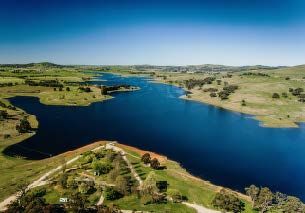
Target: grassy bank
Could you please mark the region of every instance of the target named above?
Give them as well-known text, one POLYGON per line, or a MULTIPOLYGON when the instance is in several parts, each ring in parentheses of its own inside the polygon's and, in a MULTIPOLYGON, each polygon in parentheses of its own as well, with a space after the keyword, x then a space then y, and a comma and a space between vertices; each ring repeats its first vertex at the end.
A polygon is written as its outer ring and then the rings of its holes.
MULTIPOLYGON (((168 183, 168 190, 175 189, 179 191, 188 198, 188 202, 202 205, 208 208, 213 209, 212 201, 215 196, 223 187, 218 186, 214 185, 207 181, 205 181, 190 174, 184 169, 176 162, 168 159, 164 156, 149 152, 153 158, 157 158, 166 169, 162 170, 154 170, 152 168, 148 167, 141 162, 141 156, 147 151, 140 150, 136 148, 123 145, 119 144, 118 146, 124 149, 128 153, 127 157, 132 163, 144 181, 147 176, 152 170, 156 173, 158 180, 166 180, 168 183)), ((242 194, 230 191, 240 197, 244 201, 245 205, 245 212, 254 212, 251 207, 251 203, 248 197, 242 194)), ((135 201, 131 197, 130 200, 119 200, 114 203, 120 206, 134 205, 135 201)), ((140 210, 146 210, 153 209, 153 205, 151 208, 146 208, 142 206, 144 208, 140 210)))
POLYGON ((236 72, 228 74, 229 73, 208 73, 204 74, 192 73, 158 73, 154 75, 157 82, 167 83, 182 87, 187 90, 190 94, 182 98, 198 101, 226 109, 247 114, 254 115, 254 118, 260 121, 262 126, 269 127, 297 127, 296 123, 305 121, 305 104, 299 101, 299 97, 293 95, 289 92, 289 88, 301 88, 305 89, 304 85, 305 67, 295 67, 269 71, 251 71, 252 75, 246 75, 250 72, 236 72), (237 85, 238 89, 233 93, 225 101, 217 97, 211 97, 209 92, 204 91, 211 88, 221 91, 225 83, 229 85, 237 85), (208 77, 213 77, 217 79, 210 84, 203 85, 202 87, 196 86, 194 88, 188 89, 184 82, 191 79, 200 80, 207 78, 208 77), (279 94, 280 98, 274 98, 272 97, 274 93, 279 94), (217 80, 222 81, 219 85, 217 80))
MULTIPOLYGON (((80 193, 86 201, 86 206, 95 205, 103 198, 103 204, 109 206, 116 206, 121 209, 128 210, 148 211, 157 212, 193 213, 197 211, 180 202, 176 202, 166 199, 161 202, 145 203, 141 190, 149 176, 154 173, 156 182, 161 181, 166 182, 167 187, 166 191, 175 190, 182 194, 188 203, 195 203, 210 209, 214 209, 212 202, 216 195, 222 188, 191 175, 176 162, 169 160, 165 157, 154 153, 145 151, 132 147, 120 144, 114 145, 126 153, 122 155, 117 154, 122 151, 113 151, 102 147, 92 152, 85 152, 104 143, 104 141, 73 152, 73 155, 82 154, 80 158, 70 165, 66 165, 64 170, 61 170, 49 177, 49 184, 44 186, 39 187, 39 190, 44 192, 43 196, 48 204, 60 204, 59 198, 63 197, 67 197, 68 199, 76 193, 80 193), (151 157, 158 159, 164 169, 154 169, 142 162, 141 157, 144 153, 150 153, 151 157), (134 173, 128 165, 127 161, 132 165, 136 172, 144 182, 141 184, 134 178, 134 173), (110 196, 108 190, 111 188, 123 194, 119 195, 115 193, 110 196), (96 172, 103 167, 100 174, 96 176, 96 172), (120 181, 122 178, 129 181, 124 183, 120 181), (124 155, 128 160, 123 160, 124 155), (123 193, 123 189, 128 191, 123 193), (100 164, 104 166, 96 166, 100 164)), ((242 212, 253 212, 248 196, 226 189, 239 198, 245 203, 245 210, 242 212)), ((63 156, 59 156, 53 159, 58 160, 63 156)), ((55 168, 55 162, 51 167, 55 168)), ((70 152, 69 157, 73 156, 70 152)), ((37 191, 37 189, 32 190, 37 191)))

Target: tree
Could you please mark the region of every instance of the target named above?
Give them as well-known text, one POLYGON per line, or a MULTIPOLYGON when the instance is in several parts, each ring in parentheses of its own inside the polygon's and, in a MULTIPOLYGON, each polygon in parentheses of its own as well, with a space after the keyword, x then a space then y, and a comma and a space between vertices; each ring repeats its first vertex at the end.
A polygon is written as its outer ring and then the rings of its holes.
POLYGON ((70 91, 70 87, 66 87, 66 91, 70 91))
POLYGON ((282 95, 282 97, 287 98, 288 96, 286 92, 283 92, 282 95))
POLYGON ((114 187, 106 187, 105 192, 104 190, 105 198, 108 200, 114 200, 118 199, 122 197, 122 194, 116 190, 115 191, 114 187))
POLYGON ((158 187, 159 192, 166 192, 167 190, 168 185, 167 181, 157 181, 156 183, 157 189, 158 187))
POLYGON ((82 194, 89 194, 92 189, 93 189, 93 185, 88 182, 82 182, 78 187, 78 191, 82 194))
POLYGON ((66 188, 67 186, 68 175, 66 173, 62 173, 62 174, 59 179, 59 181, 58 181, 61 187, 66 188))
POLYGON ((304 213, 305 211, 305 207, 303 203, 297 198, 296 197, 288 196, 286 200, 281 206, 282 211, 286 213, 293 213, 297 212, 304 213))
POLYGON ((127 195, 129 193, 130 189, 128 185, 128 182, 126 178, 122 176, 118 176, 115 181, 115 183, 116 187, 115 187, 117 191, 124 195, 127 195))
POLYGON ((226 91, 220 91, 219 93, 218 91, 218 96, 219 96, 221 100, 225 100, 228 99, 228 98, 230 94, 226 91))
POLYGON ((0 110, 0 120, 3 120, 8 118, 8 114, 7 111, 3 110, 0 110))
POLYGON ((277 93, 273 93, 272 98, 276 99, 280 98, 280 95, 277 93))
POLYGON ((266 212, 271 206, 273 202, 274 196, 272 192, 271 192, 269 188, 265 187, 264 187, 260 189, 260 193, 259 194, 256 202, 255 207, 262 212, 266 212))
POLYGON ((246 106, 246 101, 243 99, 241 104, 242 106, 246 106))
POLYGON ((75 177, 73 176, 69 176, 67 180, 67 187, 69 188, 76 189, 78 186, 77 182, 75 181, 75 177))
POLYGON ((155 158, 151 160, 150 164, 151 168, 155 169, 159 169, 160 165, 159 161, 157 161, 159 160, 155 158))
POLYGON ((94 160, 91 165, 92 165, 92 167, 94 171, 97 175, 104 174, 105 174, 109 173, 112 168, 112 165, 110 163, 101 161, 99 160, 94 160))
POLYGON ((74 193, 72 193, 69 198, 68 209, 69 210, 72 212, 80 212, 84 211, 88 202, 85 196, 78 192, 74 193))
POLYGON ((18 125, 16 125, 16 130, 20 133, 24 133, 28 132, 32 129, 30 124, 26 117, 24 117, 24 118, 20 120, 20 124, 18 125))
POLYGON ((156 175, 153 171, 149 173, 146 178, 143 182, 143 183, 141 187, 141 191, 142 195, 148 194, 150 195, 154 194, 158 192, 158 189, 156 185, 156 175))
POLYGON ((114 169, 113 169, 109 172, 108 176, 107 176, 109 181, 111 182, 115 181, 118 176, 120 175, 120 171, 119 167, 116 167, 115 165, 114 169))
POLYGON ((210 97, 213 97, 211 98, 216 97, 217 97, 217 94, 215 92, 211 92, 213 93, 210 93, 210 97))
POLYGON ((212 205, 216 208, 230 212, 238 213, 244 211, 245 207, 245 205, 238 197, 231 193, 227 192, 227 191, 222 189, 221 191, 217 193, 212 202, 212 205))
POLYGON ((149 153, 145 153, 141 158, 141 161, 146 164, 149 164, 151 160, 151 157, 149 153))
POLYGON ((253 208, 257 200, 260 190, 259 188, 254 185, 249 186, 251 187, 245 188, 246 193, 251 199, 253 203, 253 207, 252 205, 253 208))
POLYGON ((107 95, 108 94, 107 87, 105 86, 101 86, 101 94, 103 95, 107 95))

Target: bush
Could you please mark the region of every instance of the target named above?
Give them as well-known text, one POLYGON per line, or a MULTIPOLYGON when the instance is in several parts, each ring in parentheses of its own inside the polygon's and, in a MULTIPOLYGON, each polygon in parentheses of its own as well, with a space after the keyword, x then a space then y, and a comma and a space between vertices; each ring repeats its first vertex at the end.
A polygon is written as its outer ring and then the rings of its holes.
POLYGON ((7 111, 3 110, 0 110, 0 120, 3 120, 8 118, 8 114, 7 111))
POLYGON ((283 92, 282 95, 282 97, 287 98, 288 96, 286 92, 283 92))
POLYGON ((112 168, 113 168, 111 164, 109 163, 97 160, 94 160, 92 163, 92 167, 94 171, 97 175, 104 174, 105 174, 109 173, 112 168))
POLYGON ((141 161, 146 164, 150 163, 151 159, 151 157, 149 153, 145 153, 141 158, 141 161))
POLYGON ((273 93, 272 98, 276 99, 280 98, 280 95, 277 93, 273 93))
POLYGON ((59 178, 58 182, 60 185, 61 186, 64 188, 68 187, 67 186, 68 175, 65 173, 63 173, 59 178))
POLYGON ((213 93, 210 93, 210 97, 213 97, 211 98, 216 97, 217 97, 217 94, 215 92, 211 92, 213 93))
POLYGON ((244 99, 243 99, 241 104, 242 106, 246 106, 246 103, 244 99))
POLYGON ((228 212, 232 212, 236 213, 244 211, 245 207, 245 204, 236 196, 235 195, 224 190, 222 190, 218 193, 217 193, 212 202, 212 204, 215 208, 223 210, 228 212))
POLYGON ((112 187, 107 187, 104 192, 105 196, 106 199, 109 200, 114 200, 119 199, 123 197, 123 195, 117 191, 112 187))
POLYGON ((122 176, 118 176, 115 181, 115 185, 116 185, 115 187, 117 191, 121 193, 123 195, 127 195, 130 191, 130 189, 128 181, 126 178, 122 176))
POLYGON ((20 119, 20 124, 18 125, 16 125, 16 130, 20 133, 24 133, 28 132, 32 129, 30 124, 26 117, 24 117, 21 121, 20 119))
POLYGON ((90 194, 94 188, 94 185, 88 182, 82 182, 78 187, 78 191, 82 194, 90 194))
POLYGON ((221 100, 225 100, 228 99, 229 95, 230 94, 226 91, 222 91, 218 93, 218 97, 219 96, 221 100))
POLYGON ((157 189, 158 187, 159 192, 166 192, 167 190, 168 185, 167 181, 157 181, 156 183, 157 189))
POLYGON ((155 169, 159 169, 160 165, 159 161, 157 161, 159 160, 155 158, 151 160, 150 164, 151 168, 155 169))

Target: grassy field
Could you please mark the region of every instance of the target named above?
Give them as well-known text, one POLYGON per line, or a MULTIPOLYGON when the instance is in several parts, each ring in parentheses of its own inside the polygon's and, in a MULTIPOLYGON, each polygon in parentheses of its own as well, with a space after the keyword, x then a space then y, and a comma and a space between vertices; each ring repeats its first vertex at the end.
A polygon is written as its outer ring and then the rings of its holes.
POLYGON ((4 139, 0 138, 0 192, 0 200, 3 200, 10 195, 16 192, 20 184, 28 184, 36 179, 49 170, 59 165, 68 160, 81 153, 92 149, 104 143, 103 142, 95 143, 76 150, 73 150, 69 152, 56 156, 42 160, 27 160, 22 158, 5 156, 2 152, 7 146, 17 143, 33 135, 29 133, 25 133, 8 139, 4 139))
MULTIPOLYGON (((110 162, 109 157, 111 152, 102 149, 93 153, 88 153, 72 164, 66 167, 64 173, 61 171, 50 177, 50 184, 42 187, 46 189, 46 193, 44 197, 47 203, 55 204, 59 204, 59 198, 64 197, 68 197, 75 192, 80 190, 79 186, 89 179, 94 181, 94 190, 84 194, 88 201, 88 205, 93 205, 97 203, 101 195, 104 195, 104 204, 108 206, 117 206, 121 209, 132 210, 157 212, 162 213, 166 212, 185 213, 195 213, 195 210, 181 203, 176 203, 169 201, 161 203, 143 204, 141 200, 134 191, 122 197, 122 198, 111 200, 106 199, 104 194, 105 188, 109 187, 109 184, 116 184, 116 181, 112 181, 110 173, 101 174, 101 176, 94 175, 91 161, 88 162, 88 156, 96 156, 92 158, 102 162, 110 162), (64 187, 60 181, 65 173, 68 180, 76 180, 78 184, 75 188, 71 184, 64 187), (104 153, 102 155, 98 153, 104 153)), ((143 181, 151 171, 155 172, 157 181, 167 181, 168 186, 167 191, 173 189, 178 190, 181 194, 187 198, 187 202, 202 205, 208 208, 213 209, 212 201, 217 193, 223 188, 216 186, 191 175, 177 163, 157 154, 150 152, 151 156, 156 158, 160 161, 162 166, 166 166, 166 168, 161 170, 155 170, 146 165, 141 162, 141 155, 146 152, 133 147, 117 144, 116 145, 124 150, 128 159, 143 181)), ((120 165, 120 176, 130 177, 134 188, 138 186, 126 164, 123 163, 115 164, 119 161, 112 161, 113 168, 118 168, 114 165, 120 165)), ((251 209, 251 204, 248 197, 239 193, 229 190, 241 199, 245 204, 245 213, 256 212, 251 209)), ((78 154, 89 150, 89 146, 85 149, 83 148, 78 154)), ((91 145, 90 148, 96 147, 96 145, 91 145)), ((53 163, 51 167, 56 167, 53 163)), ((56 159, 61 160, 58 156, 56 159)), ((74 156, 77 153, 73 152, 74 156)), ((114 157, 117 160, 120 158, 114 157)))
POLYGON ((242 75, 248 72, 238 72, 230 73, 231 77, 227 77, 227 73, 167 73, 156 73, 154 76, 157 82, 160 82, 172 84, 186 88, 183 82, 190 79, 203 79, 209 76, 212 76, 222 81, 220 85, 215 81, 211 84, 207 84, 201 87, 195 87, 189 90, 190 94, 183 98, 197 101, 209 104, 234 111, 254 115, 257 120, 261 121, 261 125, 267 127, 298 127, 297 122, 305 122, 305 104, 298 101, 298 97, 294 96, 289 92, 289 88, 301 88, 305 89, 305 66, 298 66, 300 67, 287 68, 274 70, 258 71, 250 71, 253 73, 262 73, 269 76, 253 75, 242 75), (218 97, 212 98, 209 92, 204 92, 204 89, 215 88, 221 91, 224 86, 224 82, 230 85, 237 85, 239 88, 226 100, 222 100, 218 97), (272 97, 273 93, 278 93, 281 97, 276 99, 272 97), (288 97, 282 97, 281 93, 286 93, 288 97), (243 100, 245 101, 245 106, 241 105, 243 100))
MULTIPOLYGON (((158 180, 166 180, 168 183, 168 190, 172 189, 176 189, 182 193, 182 195, 186 196, 189 202, 199 204, 209 208, 214 209, 211 203, 216 193, 220 191, 223 187, 213 185, 213 184, 191 175, 176 162, 169 160, 165 157, 150 152, 151 156, 158 158, 162 165, 167 167, 163 170, 154 170, 146 166, 140 161, 141 155, 143 155, 144 151, 131 147, 119 144, 118 146, 122 148, 128 153, 127 157, 133 165, 140 177, 144 180, 149 172, 154 171, 156 174, 158 180)), ((124 207, 130 205, 138 208, 135 209, 150 211, 148 210, 154 209, 154 205, 150 206, 144 206, 142 205, 132 197, 119 200, 113 203, 123 208, 124 207)), ((232 191, 244 201, 245 205, 245 212, 254 212, 251 207, 251 204, 248 197, 246 196, 232 191)))

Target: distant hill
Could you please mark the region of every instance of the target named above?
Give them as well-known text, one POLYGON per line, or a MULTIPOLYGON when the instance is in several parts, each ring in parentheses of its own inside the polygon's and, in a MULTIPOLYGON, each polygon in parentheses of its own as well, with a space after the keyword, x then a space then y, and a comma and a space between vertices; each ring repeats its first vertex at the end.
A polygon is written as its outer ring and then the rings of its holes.
POLYGON ((285 68, 284 66, 275 66, 277 67, 260 65, 248 66, 230 66, 220 65, 208 64, 204 64, 202 65, 197 65, 177 66, 164 66, 144 65, 137 65, 131 66, 132 68, 136 70, 143 71, 149 69, 153 69, 162 71, 177 72, 217 72, 228 71, 232 72, 237 71, 241 71, 262 70, 272 70, 276 69, 285 68))
MULTIPOLYGON (((224 71, 229 72, 242 71, 263 70, 273 70, 287 68, 292 68, 285 66, 267 66, 263 65, 243 66, 231 66, 212 64, 195 65, 179 66, 170 66, 148 65, 119 65, 115 66, 99 65, 101 66, 95 65, 61 65, 53 63, 47 62, 41 62, 39 63, 15 64, 0 64, 0 67, 23 68, 73 68, 80 67, 84 68, 88 67, 93 68, 99 68, 116 67, 130 69, 138 71, 143 71, 154 70, 172 72, 222 72, 224 71)), ((298 67, 304 67, 305 65, 295 66, 298 67)))
POLYGON ((4 67, 21 68, 27 68, 38 67, 53 68, 57 68, 68 67, 65 65, 60 65, 48 62, 41 62, 39 63, 35 63, 19 64, 0 64, 0 67, 4 67))

